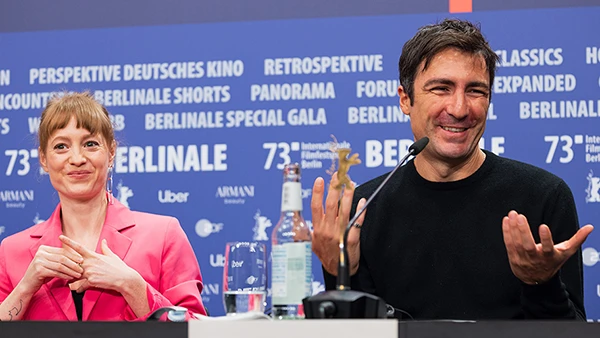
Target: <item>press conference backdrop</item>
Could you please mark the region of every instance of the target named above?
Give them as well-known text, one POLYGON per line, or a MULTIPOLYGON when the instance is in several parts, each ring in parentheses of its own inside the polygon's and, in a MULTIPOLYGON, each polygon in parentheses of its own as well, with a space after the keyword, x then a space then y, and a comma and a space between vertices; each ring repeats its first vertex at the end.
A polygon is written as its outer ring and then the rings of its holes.
MULTIPOLYGON (((219 5, 185 1, 168 8, 155 2, 134 2, 140 6, 110 2, 89 10, 54 2, 50 8, 44 1, 5 1, 0 40, 0 239, 47 219, 59 200, 38 163, 37 134, 40 113, 52 91, 89 89, 111 112, 119 143, 114 178, 114 196, 131 209, 176 216, 190 239, 200 264, 204 281, 203 300, 212 314, 223 314, 222 279, 225 242, 239 240, 268 241, 279 214, 283 163, 299 161, 303 170, 304 217, 310 221, 311 184, 317 176, 326 176, 334 158, 329 145, 333 139, 359 153, 363 163, 351 169, 351 178, 359 184, 392 169, 413 141, 408 118, 399 111, 397 93, 398 79, 397 62, 403 45, 419 27, 451 16, 477 21, 502 60, 493 87, 493 98, 481 147, 498 154, 545 168, 563 178, 574 192, 581 224, 600 224, 600 42, 597 33, 600 8, 589 3, 560 1, 548 1, 540 9, 530 0, 499 3, 493 0, 412 2, 393 1, 373 3, 356 1, 294 4, 260 0, 249 6, 242 1, 219 5)), ((600 235, 597 229, 584 245, 585 299, 589 319, 600 320, 600 272, 598 262, 600 235)), ((321 267, 315 257, 313 291, 323 291, 321 267)))

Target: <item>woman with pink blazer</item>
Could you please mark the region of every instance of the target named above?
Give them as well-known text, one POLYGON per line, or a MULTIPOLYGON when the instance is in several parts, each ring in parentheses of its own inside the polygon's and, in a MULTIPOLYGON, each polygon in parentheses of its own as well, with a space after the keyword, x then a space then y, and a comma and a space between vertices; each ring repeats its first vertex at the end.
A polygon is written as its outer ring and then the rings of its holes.
POLYGON ((62 96, 51 99, 42 114, 39 131, 39 159, 59 197, 60 203, 48 220, 4 239, 0 247, 0 320, 141 320, 160 307, 175 305, 185 307, 192 313, 207 314, 201 301, 202 280, 197 260, 184 232, 176 218, 131 211, 111 196, 112 170, 116 148, 114 134, 107 110, 88 93, 66 93, 62 96))

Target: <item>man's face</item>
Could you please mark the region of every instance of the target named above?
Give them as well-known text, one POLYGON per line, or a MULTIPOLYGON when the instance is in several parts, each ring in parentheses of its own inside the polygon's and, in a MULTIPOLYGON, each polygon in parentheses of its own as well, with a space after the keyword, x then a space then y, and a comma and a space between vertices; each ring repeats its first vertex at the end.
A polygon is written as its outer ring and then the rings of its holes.
POLYGON ((458 163, 466 161, 473 156, 478 148, 478 143, 484 131, 490 95, 490 81, 483 56, 469 54, 454 48, 450 48, 438 53, 431 59, 427 69, 422 72, 423 62, 419 67, 414 84, 414 99, 412 103, 401 85, 398 90, 400 97, 400 106, 404 113, 410 116, 412 130, 417 140, 426 136, 431 140, 420 156, 425 157, 431 161, 441 161, 447 163, 458 163))

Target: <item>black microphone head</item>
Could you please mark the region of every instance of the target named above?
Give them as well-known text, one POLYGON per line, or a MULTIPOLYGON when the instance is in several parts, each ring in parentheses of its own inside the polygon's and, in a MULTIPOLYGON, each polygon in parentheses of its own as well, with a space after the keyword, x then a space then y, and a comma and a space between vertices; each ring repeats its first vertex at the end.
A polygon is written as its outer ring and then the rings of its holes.
POLYGON ((413 156, 415 156, 421 152, 427 145, 429 141, 429 137, 423 137, 412 144, 409 148, 409 153, 412 153, 413 156))

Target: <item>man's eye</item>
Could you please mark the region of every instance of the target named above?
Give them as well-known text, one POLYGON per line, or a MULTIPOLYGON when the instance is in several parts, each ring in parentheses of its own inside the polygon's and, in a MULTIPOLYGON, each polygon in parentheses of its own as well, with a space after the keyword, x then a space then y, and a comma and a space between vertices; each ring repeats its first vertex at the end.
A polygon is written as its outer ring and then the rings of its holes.
POLYGON ((480 96, 488 96, 488 95, 487 91, 482 90, 478 89, 475 89, 471 90, 471 93, 473 93, 480 96))
POLYGON ((99 145, 99 143, 95 141, 87 141, 85 144, 86 147, 94 147, 99 145))
POLYGON ((61 150, 66 149, 66 145, 61 143, 60 144, 56 144, 54 147, 54 149, 61 150))

